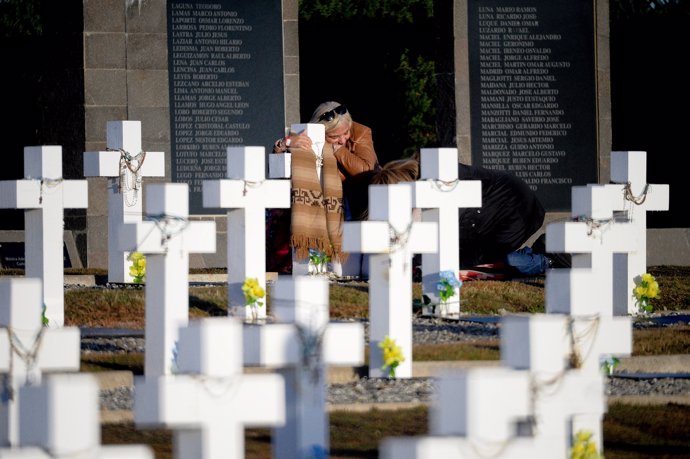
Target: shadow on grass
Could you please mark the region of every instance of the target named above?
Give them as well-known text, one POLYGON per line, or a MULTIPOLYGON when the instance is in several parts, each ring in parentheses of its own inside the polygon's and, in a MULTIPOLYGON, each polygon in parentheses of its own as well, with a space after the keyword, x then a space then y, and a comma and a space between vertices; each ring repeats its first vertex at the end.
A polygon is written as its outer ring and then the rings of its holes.
MULTIPOLYGON (((633 405, 612 403, 603 420, 604 452, 606 459, 690 458, 690 407, 676 404, 656 405, 633 405)), ((334 411, 330 415, 331 459, 373 458, 378 456, 378 447, 383 439, 390 437, 426 435, 428 431, 428 409, 424 407, 392 411, 375 409, 365 412, 334 411)), ((153 448, 157 459, 172 459, 172 433, 166 429, 139 430, 131 423, 102 425, 102 444, 148 444, 153 448)), ((246 429, 246 459, 271 458, 271 430, 263 429, 246 429)))
POLYGON ((193 295, 190 295, 189 300, 189 304, 190 308, 195 308, 203 312, 208 316, 217 317, 222 317, 227 316, 227 308, 223 307, 212 301, 209 301, 193 295))

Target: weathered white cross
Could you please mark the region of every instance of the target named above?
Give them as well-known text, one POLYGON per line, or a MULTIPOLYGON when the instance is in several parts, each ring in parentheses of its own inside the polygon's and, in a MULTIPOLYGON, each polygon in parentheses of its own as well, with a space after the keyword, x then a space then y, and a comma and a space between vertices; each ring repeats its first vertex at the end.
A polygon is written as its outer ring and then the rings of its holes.
POLYGON ((18 391, 20 387, 39 383, 43 373, 70 371, 79 371, 80 359, 80 333, 78 328, 74 327, 47 328, 42 325, 42 284, 39 278, 0 278, 0 371, 4 376, 2 389, 0 415, 0 446, 17 446, 19 442, 19 404, 18 391))
POLYGON ((561 457, 556 453, 562 449, 565 441, 558 442, 554 437, 532 436, 525 433, 519 434, 530 422, 533 407, 530 402, 530 372, 503 368, 471 368, 444 371, 437 375, 438 393, 430 412, 429 435, 413 437, 395 437, 384 439, 379 446, 379 457, 387 459, 420 459, 432 457, 477 459, 489 457, 504 458, 545 457, 561 457))
POLYGON ((84 152, 84 176, 89 177, 108 177, 107 191, 108 195, 108 282, 131 283, 133 279, 129 272, 128 253, 119 249, 119 230, 124 223, 135 223, 142 220, 142 207, 143 177, 165 177, 165 160, 163 152, 147 152, 142 150, 141 121, 109 121, 107 124, 106 151, 84 152))
POLYGON ((35 146, 24 148, 24 163, 25 179, 21 180, 0 182, 0 208, 25 209, 25 276, 43 279, 43 303, 46 309, 45 314, 49 327, 61 327, 64 323, 64 253, 63 249, 64 221, 64 208, 86 208, 88 204, 88 183, 84 180, 63 180, 62 175, 62 148, 58 146, 35 146))
POLYGON ((437 305, 433 314, 442 317, 458 317, 460 312, 460 287, 454 287, 454 295, 447 304, 443 304, 438 293, 437 284, 440 280, 439 273, 450 270, 455 279, 459 278, 460 257, 459 252, 459 208, 481 207, 481 180, 463 181, 458 180, 458 153, 456 148, 437 148, 433 149, 420 149, 420 180, 414 182, 414 207, 422 209, 422 220, 428 222, 436 222, 438 230, 439 251, 422 254, 422 286, 424 294, 430 298, 432 304, 437 305))
POLYGON ((243 374, 242 347, 242 323, 235 317, 215 317, 190 321, 189 326, 180 328, 175 374, 151 378, 138 378, 135 383, 135 424, 144 427, 164 426, 174 431, 175 457, 206 459, 222 458, 239 459, 244 457, 244 428, 282 425, 285 421, 284 379, 278 374, 243 374))
POLYGON ((550 313, 563 313, 577 316, 595 314, 611 317, 614 313, 613 264, 614 254, 635 252, 638 246, 638 236, 631 223, 614 220, 613 195, 607 185, 572 186, 572 214, 576 221, 550 223, 547 227, 546 236, 546 252, 561 252, 572 253, 572 269, 552 269, 547 271, 546 280, 546 311, 550 313))
POLYGON ((212 253, 216 251, 215 222, 205 221, 189 222, 188 217, 189 192, 187 183, 150 184, 146 186, 146 214, 142 222, 124 224, 120 232, 120 249, 126 251, 139 251, 147 256, 145 300, 146 304, 145 323, 146 348, 145 357, 145 377, 156 377, 170 373, 179 327, 188 324, 189 294, 189 253, 212 253))
POLYGON ((629 356, 632 351, 632 324, 629 317, 593 316, 575 316, 559 314, 509 315, 503 319, 501 338, 501 359, 503 365, 519 370, 529 370, 531 375, 533 401, 536 430, 539 434, 554 435, 565 440, 564 445, 570 446, 571 436, 580 429, 592 432, 594 441, 598 442, 599 452, 603 444, 602 423, 606 408, 604 376, 601 369, 600 360, 603 355, 629 356))
POLYGON ((290 208, 290 180, 265 180, 265 147, 227 147, 227 180, 204 180, 203 185, 203 206, 215 208, 227 208, 227 237, 228 305, 228 314, 250 320, 265 319, 267 305, 260 307, 248 305, 242 290, 242 286, 247 278, 256 278, 261 288, 266 289, 266 254, 264 248, 266 244, 266 208, 290 208))
POLYGON ((636 314, 640 312, 633 293, 635 286, 635 278, 647 272, 647 211, 664 211, 669 209, 669 185, 651 184, 647 182, 646 151, 613 151, 611 155, 611 181, 619 185, 607 185, 615 195, 614 205, 616 210, 626 212, 626 217, 631 221, 633 230, 637 235, 638 246, 636 250, 625 254, 614 254, 614 315, 636 314))
POLYGON ((154 459, 153 450, 147 445, 101 445, 101 428, 99 416, 99 388, 94 375, 83 373, 48 375, 39 385, 25 386, 20 389, 19 396, 21 403, 19 418, 20 431, 19 448, 0 449, 0 457, 5 458, 23 459, 32 458, 36 459, 78 457, 100 459, 154 459))
POLYGON ((402 351, 404 360, 395 370, 396 377, 408 378, 412 376, 412 257, 414 253, 428 253, 438 250, 437 225, 431 222, 412 222, 412 185, 406 182, 390 185, 369 185, 369 221, 359 222, 345 222, 343 230, 343 251, 370 253, 369 266, 370 279, 369 284, 370 356, 369 377, 383 377, 388 374, 384 368, 383 353, 379 346, 386 336, 395 341, 402 351))
POLYGON ((287 422, 285 426, 275 429, 273 439, 275 458, 310 457, 316 450, 327 455, 329 450, 329 418, 326 410, 327 374, 327 365, 362 365, 364 358, 364 332, 362 324, 329 322, 329 297, 328 280, 318 276, 280 276, 272 291, 272 307, 278 323, 262 325, 246 325, 244 329, 244 360, 246 365, 258 365, 280 368, 280 373, 285 376, 286 388, 287 422))
POLYGON ((600 452, 602 445, 602 419, 606 409, 604 379, 598 365, 598 359, 602 352, 615 355, 629 355, 631 347, 631 326, 629 318, 604 318, 603 323, 585 318, 575 318, 560 314, 524 315, 504 316, 501 335, 501 367, 446 370, 437 375, 438 394, 430 412, 429 437, 387 439, 381 446, 381 458, 419 458, 446 453, 443 457, 479 458, 484 457, 516 458, 525 457, 566 457, 573 444, 573 435, 582 429, 591 432, 600 452))

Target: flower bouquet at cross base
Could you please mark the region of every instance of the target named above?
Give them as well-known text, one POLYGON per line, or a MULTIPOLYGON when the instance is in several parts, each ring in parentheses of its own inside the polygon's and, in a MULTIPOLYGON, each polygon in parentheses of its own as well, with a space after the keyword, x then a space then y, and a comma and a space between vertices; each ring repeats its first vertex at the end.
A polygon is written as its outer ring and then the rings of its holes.
POLYGON ((634 279, 636 286, 633 291, 636 301, 641 312, 652 312, 654 308, 651 304, 651 300, 658 297, 659 293, 659 286, 654 276, 648 273, 646 273, 634 279))
POLYGON ((388 372, 388 378, 395 378, 396 374, 396 369, 405 359, 400 348, 395 341, 395 340, 386 335, 383 340, 377 346, 382 349, 383 357, 383 365, 381 369, 388 372))
POLYGON ((247 307, 249 305, 256 320, 256 308, 263 306, 263 301, 260 300, 265 297, 265 292, 264 288, 260 286, 257 278, 247 278, 242 286, 242 291, 244 295, 247 307))
POLYGON ((439 280, 436 284, 436 292, 440 300, 440 304, 438 305, 432 303, 428 295, 423 295, 424 306, 428 313, 433 314, 437 313, 436 306, 441 306, 441 313, 447 312, 449 302, 456 294, 456 288, 460 288, 462 285, 462 281, 456 276, 454 272, 449 270, 439 272, 439 280), (443 310, 445 307, 446 311, 443 310))
POLYGON ((144 283, 146 274, 146 260, 145 255, 139 252, 133 252, 128 255, 127 259, 131 261, 131 265, 129 271, 130 276, 132 276, 134 283, 139 284, 144 283))
POLYGON ((327 263, 331 260, 328 255, 315 249, 310 248, 309 251, 309 267, 308 267, 310 274, 322 274, 326 273, 327 269, 327 263))
POLYGON ((604 459, 603 455, 598 452, 597 447, 593 439, 593 435, 590 431, 584 430, 580 430, 573 435, 573 445, 570 451, 570 459, 604 459))

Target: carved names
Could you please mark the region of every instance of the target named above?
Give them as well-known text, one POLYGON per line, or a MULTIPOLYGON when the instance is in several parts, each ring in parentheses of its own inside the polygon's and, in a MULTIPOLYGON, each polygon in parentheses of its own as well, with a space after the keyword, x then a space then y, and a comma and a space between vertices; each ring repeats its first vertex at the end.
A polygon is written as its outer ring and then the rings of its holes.
POLYGON ((557 1, 510 2, 470 0, 470 72, 473 163, 489 169, 506 170, 521 178, 537 193, 548 210, 564 210, 569 207, 570 189, 573 185, 596 182, 596 145, 595 74, 593 68, 593 20, 590 2, 589 9, 569 4, 579 2, 557 1))
POLYGON ((282 132, 283 94, 282 67, 282 15, 279 1, 259 2, 235 2, 224 0, 199 2, 168 0, 168 19, 172 158, 171 173, 173 182, 187 182, 190 186, 190 213, 215 213, 201 207, 202 180, 226 178, 226 148, 235 145, 272 145, 271 133, 282 132))

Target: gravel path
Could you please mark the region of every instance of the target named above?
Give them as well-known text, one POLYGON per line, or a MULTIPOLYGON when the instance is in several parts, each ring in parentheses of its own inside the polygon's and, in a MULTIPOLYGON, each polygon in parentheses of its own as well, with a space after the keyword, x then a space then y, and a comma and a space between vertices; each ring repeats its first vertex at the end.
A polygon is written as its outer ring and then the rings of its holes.
MULTIPOLYGON (((427 403, 433 401, 435 392, 434 378, 385 379, 379 378, 362 378, 357 381, 330 385, 327 400, 330 405, 361 403, 427 403)), ((452 321, 416 318, 413 324, 413 339, 415 344, 428 343, 470 342, 482 339, 498 337, 499 327, 496 322, 452 321)), ((643 377, 639 378, 621 374, 607 379, 606 393, 611 396, 626 395, 664 396, 675 395, 690 396, 690 378, 643 377)), ((82 342, 82 352, 144 352, 144 339, 140 337, 83 337, 82 342)), ((124 387, 101 392, 101 405, 104 410, 131 410, 133 406, 133 388, 124 387)), ((650 327, 649 322, 634 325, 638 327, 650 327)), ((366 330, 368 335, 368 321, 363 321, 366 330)))

